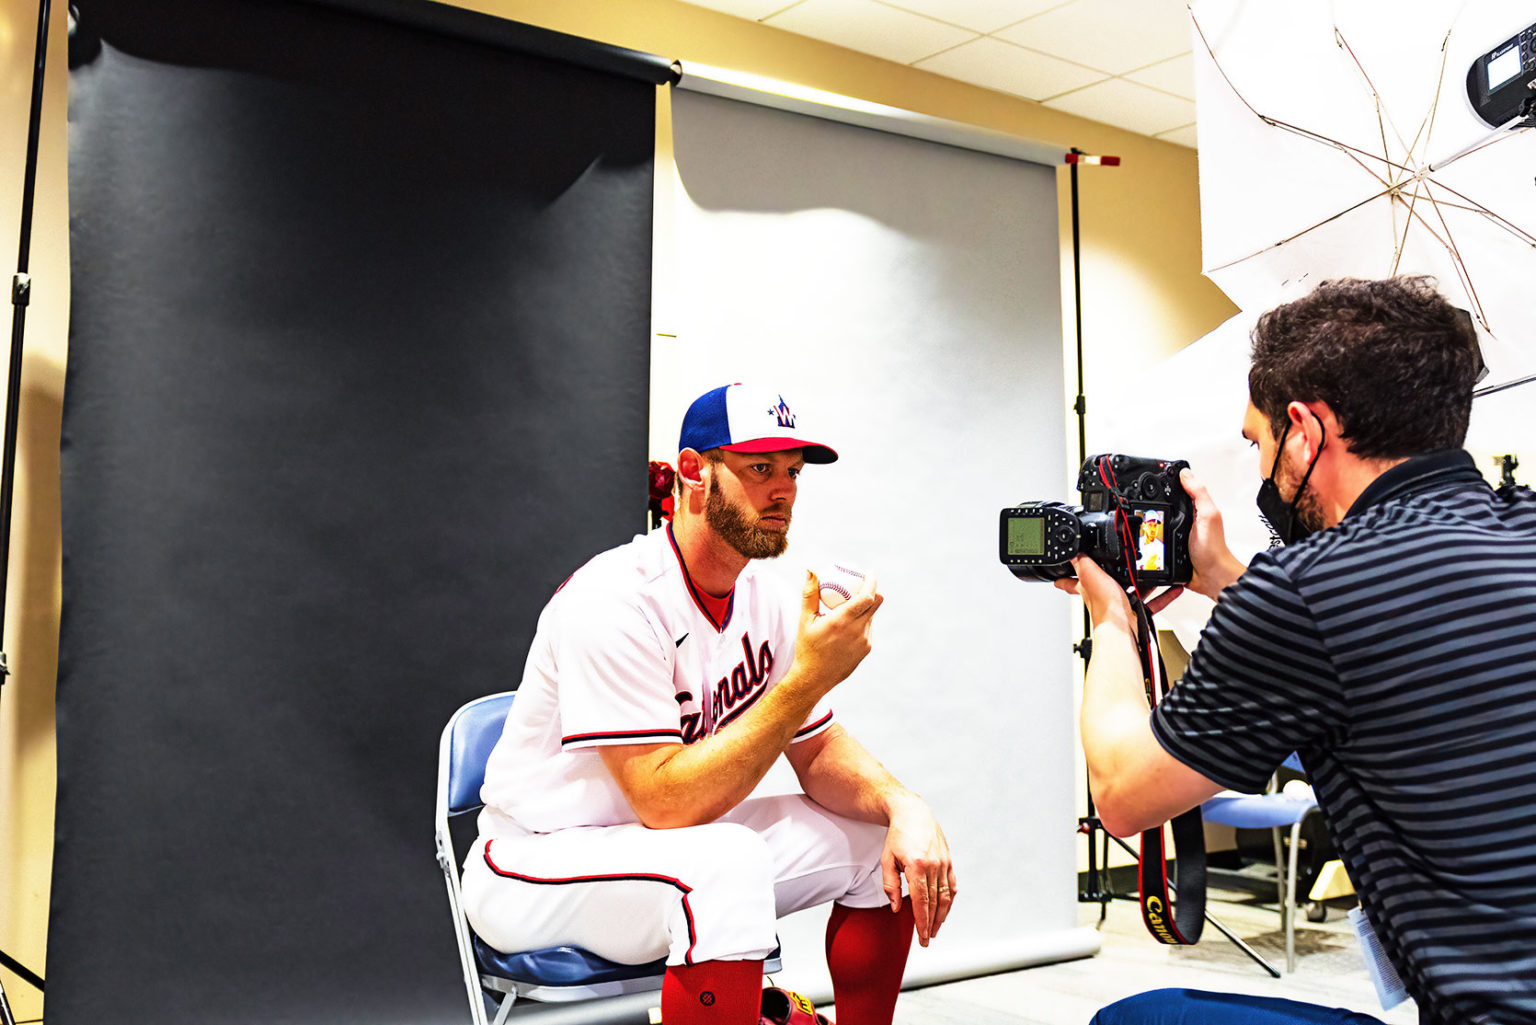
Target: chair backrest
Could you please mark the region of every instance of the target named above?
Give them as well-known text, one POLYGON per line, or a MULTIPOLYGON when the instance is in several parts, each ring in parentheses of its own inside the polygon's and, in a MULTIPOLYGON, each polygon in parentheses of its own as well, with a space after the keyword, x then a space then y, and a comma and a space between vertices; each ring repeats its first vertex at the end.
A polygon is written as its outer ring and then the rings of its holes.
POLYGON ((442 768, 444 812, 451 816, 477 810, 481 807, 480 792, 484 779, 486 762, 502 732, 516 692, 505 692, 487 696, 468 703, 458 710, 445 728, 442 744, 442 768))

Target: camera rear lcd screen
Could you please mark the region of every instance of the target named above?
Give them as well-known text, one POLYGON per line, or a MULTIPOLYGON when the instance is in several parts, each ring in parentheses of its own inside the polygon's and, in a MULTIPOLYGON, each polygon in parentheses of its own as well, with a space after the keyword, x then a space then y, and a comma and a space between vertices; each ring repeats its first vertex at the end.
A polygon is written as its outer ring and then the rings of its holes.
POLYGON ((1010 517, 1008 521, 1007 536, 1007 554, 1011 556, 1038 556, 1044 554, 1044 517, 1010 517))
POLYGON ((1164 530, 1166 514, 1163 510, 1148 509, 1138 511, 1142 519, 1139 538, 1137 562, 1137 571, 1148 572, 1157 572, 1166 569, 1164 530))

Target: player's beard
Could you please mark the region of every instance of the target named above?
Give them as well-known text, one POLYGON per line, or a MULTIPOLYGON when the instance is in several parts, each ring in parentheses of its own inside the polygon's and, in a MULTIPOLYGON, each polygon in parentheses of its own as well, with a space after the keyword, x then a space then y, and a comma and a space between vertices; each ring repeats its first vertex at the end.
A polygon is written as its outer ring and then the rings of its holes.
POLYGON ((784 510, 786 529, 782 531, 765 530, 750 518, 751 514, 740 506, 729 501, 719 489, 718 480, 711 477, 707 494, 705 511, 708 524, 722 539, 741 555, 750 559, 775 558, 787 549, 787 530, 790 514, 788 510, 784 510))

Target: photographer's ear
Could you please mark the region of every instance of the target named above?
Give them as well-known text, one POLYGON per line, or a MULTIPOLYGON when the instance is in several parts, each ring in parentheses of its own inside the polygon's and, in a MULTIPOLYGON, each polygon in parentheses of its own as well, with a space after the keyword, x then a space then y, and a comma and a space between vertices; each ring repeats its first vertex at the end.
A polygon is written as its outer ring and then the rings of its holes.
POLYGON ((1313 463, 1326 445, 1329 432, 1337 433, 1335 420, 1331 410, 1326 403, 1319 401, 1310 402, 1292 401, 1286 407, 1291 426, 1290 435, 1303 439, 1302 461, 1307 464, 1313 463))

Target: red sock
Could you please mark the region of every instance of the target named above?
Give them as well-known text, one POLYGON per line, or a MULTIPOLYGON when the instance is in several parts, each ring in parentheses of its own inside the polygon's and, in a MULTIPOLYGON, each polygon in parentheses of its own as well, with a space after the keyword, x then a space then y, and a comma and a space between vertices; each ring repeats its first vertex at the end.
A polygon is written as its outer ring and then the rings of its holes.
POLYGON ((761 961, 708 961, 693 965, 676 965, 667 967, 661 994, 661 1012, 664 1025, 757 1025, 760 1017, 763 965, 761 961))
POLYGON ((836 1017, 854 1025, 890 1025, 914 932, 914 917, 910 898, 905 898, 899 912, 892 912, 889 906, 856 909, 834 904, 826 933, 827 960, 833 984, 836 1017))

